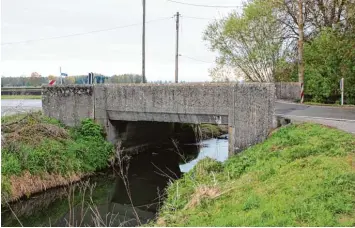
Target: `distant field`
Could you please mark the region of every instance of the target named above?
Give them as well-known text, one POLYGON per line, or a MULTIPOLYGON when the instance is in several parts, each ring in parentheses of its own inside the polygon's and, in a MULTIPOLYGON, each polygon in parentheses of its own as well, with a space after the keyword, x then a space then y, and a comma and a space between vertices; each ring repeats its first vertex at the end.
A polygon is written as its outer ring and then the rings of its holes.
POLYGON ((41 95, 1 95, 1 99, 41 99, 41 95))

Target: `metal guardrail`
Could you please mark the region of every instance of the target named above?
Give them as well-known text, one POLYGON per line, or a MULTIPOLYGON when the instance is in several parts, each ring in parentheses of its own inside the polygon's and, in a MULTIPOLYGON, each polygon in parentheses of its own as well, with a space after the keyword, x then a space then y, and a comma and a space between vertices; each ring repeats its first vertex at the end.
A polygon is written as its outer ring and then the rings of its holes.
POLYGON ((1 87, 1 95, 41 95, 42 88, 40 87, 1 87))

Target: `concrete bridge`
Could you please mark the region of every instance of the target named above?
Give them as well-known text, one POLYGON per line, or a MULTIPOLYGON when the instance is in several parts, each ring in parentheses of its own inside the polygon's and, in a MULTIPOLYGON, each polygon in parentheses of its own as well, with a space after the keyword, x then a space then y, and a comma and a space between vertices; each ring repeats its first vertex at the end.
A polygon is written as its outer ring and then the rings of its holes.
POLYGON ((186 83, 182 84, 165 84, 161 85, 151 84, 128 84, 100 85, 44 86, 42 92, 42 106, 45 115, 58 119, 65 124, 72 126, 78 124, 82 118, 92 118, 104 126, 108 134, 108 140, 115 142, 127 128, 121 128, 117 122, 132 122, 148 124, 150 130, 149 134, 159 134, 158 123, 190 123, 197 124, 202 123, 225 124, 229 125, 229 153, 232 154, 264 140, 272 129, 275 105, 275 85, 270 83, 246 83, 242 84, 230 83, 186 83))

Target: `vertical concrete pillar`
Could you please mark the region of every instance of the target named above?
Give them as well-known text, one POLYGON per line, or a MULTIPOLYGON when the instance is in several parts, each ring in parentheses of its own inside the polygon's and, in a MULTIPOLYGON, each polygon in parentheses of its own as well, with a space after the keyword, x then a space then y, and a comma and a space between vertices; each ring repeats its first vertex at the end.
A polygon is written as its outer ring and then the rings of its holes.
POLYGON ((107 133, 107 138, 110 142, 110 138, 114 137, 114 136, 110 134, 113 133, 111 124, 108 117, 107 112, 107 97, 108 95, 106 86, 100 85, 95 85, 93 86, 94 90, 94 94, 93 92, 94 100, 94 117, 95 121, 103 126, 107 133))
POLYGON ((229 155, 240 152, 242 150, 250 146, 265 140, 273 126, 273 117, 275 105, 275 85, 270 83, 256 84, 258 83, 251 83, 249 84, 236 84, 233 90, 233 99, 229 113, 229 155))

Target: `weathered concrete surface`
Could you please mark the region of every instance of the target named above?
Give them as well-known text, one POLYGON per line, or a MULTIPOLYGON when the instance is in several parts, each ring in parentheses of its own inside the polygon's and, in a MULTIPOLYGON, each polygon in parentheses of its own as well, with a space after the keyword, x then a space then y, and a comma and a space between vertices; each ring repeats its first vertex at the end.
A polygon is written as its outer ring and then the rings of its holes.
POLYGON ((65 124, 69 126, 73 126, 79 124, 81 119, 88 118, 94 119, 95 117, 94 109, 95 107, 94 101, 93 86, 87 85, 67 85, 63 86, 42 86, 42 108, 45 115, 55 118, 61 121, 65 124))
POLYGON ((62 86, 44 87, 43 96, 43 109, 45 114, 58 119, 69 125, 77 124, 81 118, 89 117, 94 118, 106 128, 109 140, 115 139, 120 132, 111 121, 147 121, 164 122, 229 124, 229 150, 231 154, 264 140, 267 136, 272 127, 275 104, 275 85, 268 83, 247 83, 243 84, 229 83, 188 83, 186 84, 166 84, 162 85, 148 84, 123 84, 107 85, 60 87, 62 86))
POLYGON ((295 100, 300 99, 301 86, 300 83, 296 82, 276 82, 275 85, 276 91, 276 95, 277 99, 291 100, 295 100))

